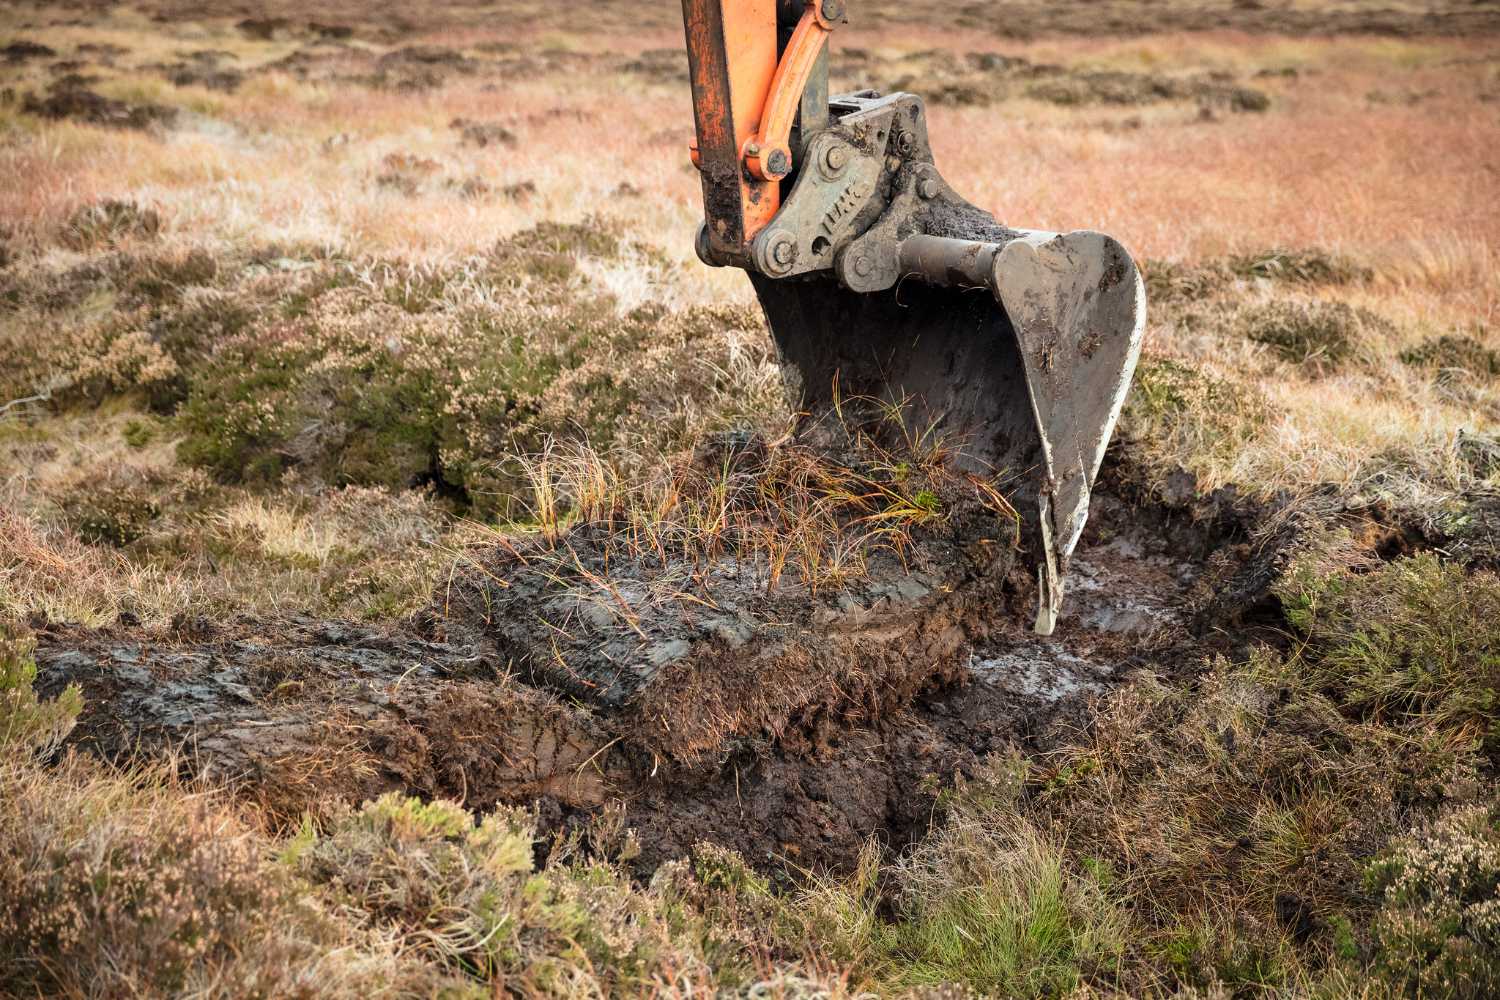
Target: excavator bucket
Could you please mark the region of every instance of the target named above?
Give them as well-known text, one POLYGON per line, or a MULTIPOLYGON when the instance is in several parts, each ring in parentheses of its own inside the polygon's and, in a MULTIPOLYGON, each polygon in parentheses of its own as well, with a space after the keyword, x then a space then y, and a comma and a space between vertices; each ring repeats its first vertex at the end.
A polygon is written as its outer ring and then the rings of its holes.
POLYGON ((910 425, 935 430, 970 471, 997 477, 1023 517, 1023 540, 1038 569, 1037 633, 1051 634, 1062 608, 1064 576, 1088 515, 1090 492, 1134 372, 1144 327, 1145 293, 1136 265, 1118 241, 1094 231, 1055 233, 1007 228, 954 192, 933 165, 922 102, 911 94, 826 96, 826 37, 843 13, 838 0, 800 5, 789 0, 684 0, 699 139, 692 153, 703 177, 707 218, 697 241, 704 262, 747 269, 785 365, 796 376, 803 409, 816 416, 849 399, 872 398, 903 407, 910 425), (749 65, 724 40, 742 38, 768 19, 780 25, 775 61, 763 43, 749 65), (748 107, 758 88, 769 88, 758 107, 748 107))
POLYGON ((1091 488, 1129 385, 1141 341, 1143 294, 1134 264, 1116 241, 1097 233, 1018 233, 1004 243, 984 239, 982 230, 965 237, 916 238, 903 245, 903 282, 879 292, 852 292, 827 275, 795 280, 752 278, 784 363, 796 370, 804 407, 814 414, 835 405, 833 394, 873 397, 906 406, 911 427, 932 428, 955 447, 955 459, 977 473, 996 475, 1023 517, 1027 546, 1037 557, 1040 598, 1036 630, 1050 635, 1061 607, 1063 574, 1087 518, 1091 488))

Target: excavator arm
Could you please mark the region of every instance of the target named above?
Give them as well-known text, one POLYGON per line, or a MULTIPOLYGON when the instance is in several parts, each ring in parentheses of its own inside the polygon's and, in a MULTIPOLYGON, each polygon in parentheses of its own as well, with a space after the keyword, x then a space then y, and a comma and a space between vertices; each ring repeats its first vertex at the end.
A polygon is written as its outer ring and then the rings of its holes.
POLYGON ((842 398, 870 397, 901 405, 917 426, 932 427, 957 446, 958 460, 971 471, 1001 478, 1023 516, 1023 539, 1037 566, 1039 597, 1035 631, 1050 635, 1061 609, 1065 571, 1087 518, 1090 493, 1133 375, 1144 329, 1145 297, 1137 266, 1117 240, 1093 231, 1058 233, 1010 228, 956 194, 935 167, 921 98, 905 93, 828 95, 828 39, 845 17, 845 0, 683 0, 697 138, 690 154, 701 175, 706 215, 696 246, 704 263, 747 270, 784 363, 799 375, 803 406, 811 415, 830 409, 842 398))

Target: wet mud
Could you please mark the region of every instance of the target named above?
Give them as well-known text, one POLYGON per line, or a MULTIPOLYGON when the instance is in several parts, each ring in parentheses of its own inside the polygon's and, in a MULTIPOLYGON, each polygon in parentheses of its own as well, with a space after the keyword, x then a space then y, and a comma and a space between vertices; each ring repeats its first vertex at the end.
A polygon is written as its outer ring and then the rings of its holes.
MULTIPOLYGON (((657 574, 642 566, 612 573, 626 609, 607 614, 508 549, 450 591, 420 618, 392 629, 299 618, 98 629, 39 624, 37 657, 43 694, 79 683, 87 706, 70 741, 76 748, 119 760, 172 753, 183 769, 229 783, 288 823, 339 800, 356 802, 389 790, 460 800, 476 810, 504 803, 535 807, 545 831, 576 825, 615 802, 640 838, 644 871, 706 839, 738 849, 757 865, 845 868, 872 834, 896 848, 925 833, 938 793, 988 754, 1012 747, 1040 750, 1085 718, 1087 704, 1137 670, 1178 671, 1228 642, 1205 596, 1269 581, 1292 535, 1248 544, 1264 511, 1229 494, 1172 503, 1144 496, 1111 462, 1074 564, 1065 620, 1050 639, 1030 634, 1029 572, 996 553, 978 522, 957 518, 916 540, 907 558, 872 563, 867 578, 838 591, 771 593, 719 565, 728 582, 706 602, 649 603, 657 574)), ((590 538, 573 540, 580 565, 590 565, 590 538)))

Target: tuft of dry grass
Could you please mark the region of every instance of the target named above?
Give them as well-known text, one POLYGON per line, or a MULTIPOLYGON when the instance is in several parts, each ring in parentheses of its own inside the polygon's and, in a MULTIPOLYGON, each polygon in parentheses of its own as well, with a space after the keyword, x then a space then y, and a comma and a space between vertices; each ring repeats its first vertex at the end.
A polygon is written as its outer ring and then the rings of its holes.
MULTIPOLYGON (((520 515, 516 526, 538 533, 550 551, 555 573, 586 574, 570 547, 567 535, 574 530, 603 541, 605 564, 687 567, 696 579, 717 561, 728 559, 771 593, 786 579, 813 592, 864 575, 868 561, 876 552, 905 553, 915 529, 950 518, 957 503, 972 502, 1002 521, 1013 544, 1019 534, 1019 516, 995 483, 952 471, 943 441, 905 426, 900 408, 869 400, 875 417, 867 424, 838 420, 822 431, 825 439, 839 442, 832 448, 794 441, 789 433, 771 442, 754 435, 736 434, 703 440, 689 459, 658 464, 636 472, 620 468, 586 444, 556 446, 536 455, 513 458, 526 487, 507 507, 520 515)), ((851 414, 861 401, 845 401, 851 414)))

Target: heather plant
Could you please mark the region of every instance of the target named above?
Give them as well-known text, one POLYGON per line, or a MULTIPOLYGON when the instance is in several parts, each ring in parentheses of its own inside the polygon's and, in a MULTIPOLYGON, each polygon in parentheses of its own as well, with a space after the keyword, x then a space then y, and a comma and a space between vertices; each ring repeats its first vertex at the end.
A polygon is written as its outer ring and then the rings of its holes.
POLYGON ((420 955, 481 981, 491 981, 525 996, 641 995, 695 981, 746 982, 752 969, 730 946, 734 926, 709 922, 698 909, 714 886, 699 883, 681 866, 668 866, 645 889, 634 886, 621 867, 582 849, 576 836, 554 843, 545 865, 536 865, 533 819, 524 811, 501 808, 479 818, 452 802, 427 802, 391 794, 330 819, 321 831, 309 825, 281 851, 282 862, 351 913, 356 922, 398 936, 420 955))
POLYGON ((0 357, 5 363, 0 374, 0 393, 9 397, 36 396, 52 402, 96 402, 107 394, 142 389, 148 391, 179 376, 177 361, 144 331, 141 315, 130 311, 95 317, 80 317, 58 329, 53 337, 37 338, 35 329, 40 323, 52 327, 55 322, 24 311, 0 318, 0 357))
POLYGON ((269 858, 270 845, 258 828, 215 791, 183 786, 166 765, 125 772, 72 756, 49 770, 10 758, 0 763, 0 993, 11 995, 154 997, 173 995, 286 997, 463 994, 464 978, 427 964, 394 939, 355 925, 269 858))
POLYGON ((1143 459, 1162 468, 1174 468, 1183 462, 1189 471, 1200 473, 1233 465, 1244 450, 1257 440, 1271 419, 1271 409, 1263 393, 1256 387, 1181 360, 1148 357, 1141 360, 1120 424, 1121 433, 1138 444, 1143 459))
MULTIPOLYGON (((1461 378, 1469 378, 1484 382, 1500 377, 1500 353, 1488 346, 1477 336, 1466 334, 1445 333, 1428 339, 1400 353, 1400 360, 1410 366, 1434 371, 1438 380, 1451 381, 1461 378)), ((1481 333, 1482 329, 1476 329, 1474 333, 1481 333)))
POLYGON ((1500 992, 1500 809, 1491 804, 1456 808, 1402 840, 1367 868, 1367 881, 1382 903, 1373 923, 1374 967, 1400 994, 1465 998, 1491 997, 1500 992))
POLYGON ((1174 261, 1146 261, 1143 270, 1149 299, 1154 305, 1170 307, 1209 299, 1248 282, 1298 286, 1338 286, 1367 282, 1374 276, 1371 269, 1346 257, 1316 248, 1283 249, 1247 254, 1238 254, 1186 263, 1174 261))
POLYGON ((1304 367, 1315 375, 1333 371, 1352 361, 1372 356, 1377 343, 1395 339, 1397 331, 1392 323, 1367 309, 1334 301, 1275 299, 1261 305, 1249 307, 1232 320, 1249 340, 1268 346, 1281 359, 1304 367))
POLYGON ((74 249, 85 250, 114 245, 131 238, 148 240, 159 236, 163 225, 160 214, 153 208, 144 207, 133 201, 106 199, 80 208, 70 216, 60 234, 61 242, 74 249))
POLYGON ((180 458, 230 481, 275 482, 291 466, 333 485, 354 484, 399 488, 428 482, 483 510, 494 507, 508 483, 493 456, 539 449, 549 438, 580 439, 630 455, 652 455, 682 447, 694 434, 782 413, 781 385, 759 317, 742 307, 706 307, 671 313, 654 306, 622 312, 582 279, 570 295, 536 282, 575 252, 613 253, 617 238, 578 227, 549 226, 514 237, 473 270, 447 274, 421 269, 320 291, 291 315, 269 316, 220 342, 192 378, 181 416, 180 458))
POLYGON ((121 547, 127 546, 145 536, 163 512, 150 487, 162 485, 132 481, 121 474, 95 480, 63 497, 60 504, 65 521, 78 537, 86 542, 121 547))

